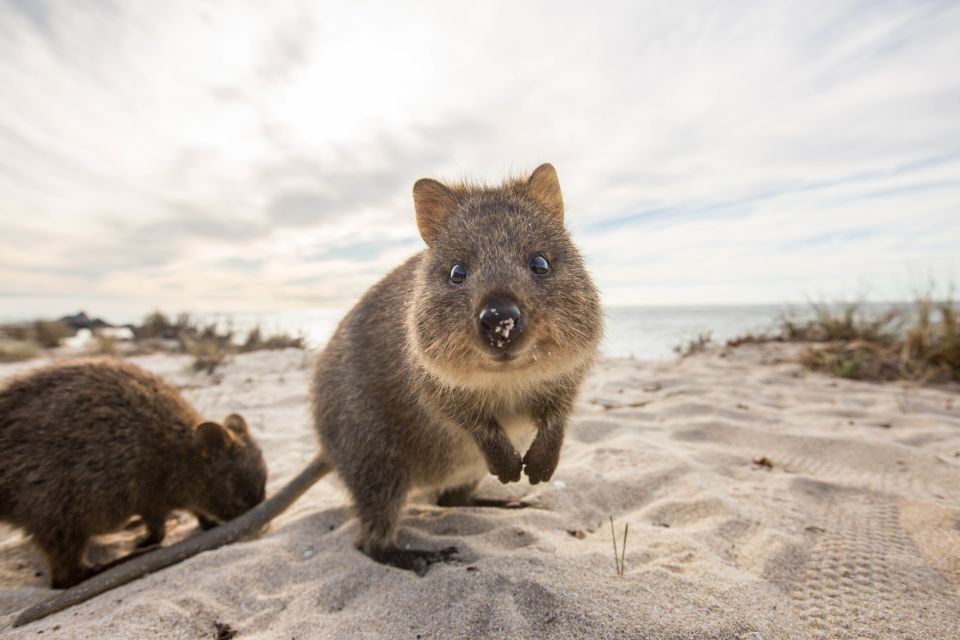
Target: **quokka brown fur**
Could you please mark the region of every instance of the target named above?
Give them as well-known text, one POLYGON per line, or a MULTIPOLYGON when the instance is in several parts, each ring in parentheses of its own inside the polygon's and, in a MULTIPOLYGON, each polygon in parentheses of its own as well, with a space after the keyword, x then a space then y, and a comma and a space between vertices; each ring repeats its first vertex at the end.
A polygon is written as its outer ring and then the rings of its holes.
POLYGON ((75 585, 93 572, 82 560, 89 537, 119 529, 133 514, 141 515, 149 533, 139 544, 146 547, 163 541, 166 520, 171 510, 182 509, 195 513, 205 527, 234 518, 264 500, 266 469, 263 457, 243 418, 233 413, 220 424, 203 420, 171 384, 129 363, 104 359, 71 361, 34 370, 3 384, 0 391, 0 519, 26 530, 49 559, 53 588, 75 585))
POLYGON ((317 363, 312 388, 313 413, 323 452, 350 490, 360 522, 358 547, 375 559, 391 562, 398 557, 394 539, 405 498, 413 489, 436 489, 441 504, 467 504, 475 487, 488 470, 505 483, 519 481, 524 472, 532 485, 550 479, 556 469, 565 430, 581 383, 596 355, 602 331, 602 311, 597 291, 563 223, 564 208, 556 171, 545 163, 526 179, 512 180, 493 188, 467 184, 447 185, 425 178, 413 186, 417 223, 427 247, 373 286, 344 318, 317 363))

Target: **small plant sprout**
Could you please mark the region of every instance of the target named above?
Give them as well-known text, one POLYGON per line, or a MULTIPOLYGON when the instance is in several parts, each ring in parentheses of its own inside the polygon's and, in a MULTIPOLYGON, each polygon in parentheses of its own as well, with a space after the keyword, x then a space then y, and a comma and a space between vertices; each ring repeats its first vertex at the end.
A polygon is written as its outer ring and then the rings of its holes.
POLYGON ((625 557, 628 533, 629 528, 629 524, 625 525, 621 548, 618 553, 618 549, 613 518, 611 514, 610 521, 611 531, 617 575, 621 577, 624 575, 625 567, 625 557))

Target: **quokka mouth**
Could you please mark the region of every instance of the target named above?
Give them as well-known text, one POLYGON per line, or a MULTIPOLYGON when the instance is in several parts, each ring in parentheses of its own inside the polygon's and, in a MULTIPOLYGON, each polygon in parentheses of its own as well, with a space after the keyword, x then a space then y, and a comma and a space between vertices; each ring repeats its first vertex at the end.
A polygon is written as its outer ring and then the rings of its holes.
POLYGON ((477 349, 480 360, 480 367, 492 371, 500 371, 515 370, 526 366, 533 363, 534 360, 530 357, 530 350, 527 348, 507 348, 505 349, 495 348, 488 347, 477 349))
POLYGON ((502 339, 498 340, 494 339, 488 340, 480 340, 481 344, 478 349, 487 359, 499 362, 509 362, 517 359, 528 351, 526 347, 526 341, 521 339, 513 341, 506 339, 502 339))

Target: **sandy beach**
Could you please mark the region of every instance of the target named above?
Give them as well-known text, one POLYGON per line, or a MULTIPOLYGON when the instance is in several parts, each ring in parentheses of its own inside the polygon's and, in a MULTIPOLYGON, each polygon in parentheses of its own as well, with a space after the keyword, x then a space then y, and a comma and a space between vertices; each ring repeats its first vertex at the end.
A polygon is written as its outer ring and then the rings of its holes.
MULTIPOLYGON (((533 504, 527 509, 439 508, 421 500, 408 504, 399 541, 420 548, 459 547, 461 561, 436 565, 423 577, 374 563, 352 547, 357 526, 336 475, 319 482, 259 538, 212 551, 23 628, 10 628, 16 611, 51 596, 44 558, 20 533, 0 524, 0 636, 13 638, 214 638, 229 627, 240 638, 392 637, 397 638, 960 638, 960 402, 955 389, 853 382, 809 372, 791 360, 797 346, 765 345, 704 353, 675 362, 601 360, 583 390, 556 475, 548 485, 500 484, 491 475, 481 487, 480 496, 520 498, 533 504), (609 517, 613 516, 619 545, 629 523, 624 576, 616 575, 609 517)), ((245 415, 269 462, 271 494, 294 476, 315 453, 316 441, 308 416, 307 384, 312 355, 293 349, 238 355, 212 375, 190 371, 188 356, 148 355, 133 360, 175 382, 203 414, 215 419, 235 410, 245 415)), ((143 529, 133 525, 90 546, 89 558, 102 562, 127 553, 143 529)), ((197 532, 193 517, 181 515, 170 520, 168 543, 197 532)), ((0 379, 41 362, 0 366, 0 379)))

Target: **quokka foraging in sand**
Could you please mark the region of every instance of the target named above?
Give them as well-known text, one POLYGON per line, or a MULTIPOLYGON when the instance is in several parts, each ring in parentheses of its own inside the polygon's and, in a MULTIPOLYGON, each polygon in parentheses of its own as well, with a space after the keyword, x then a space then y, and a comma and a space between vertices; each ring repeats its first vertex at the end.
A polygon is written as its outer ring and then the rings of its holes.
POLYGON ((550 479, 557 465, 566 426, 582 381, 595 358, 602 333, 602 312, 597 291, 563 223, 564 207, 556 171, 546 163, 525 179, 510 180, 499 186, 447 185, 426 178, 415 183, 413 191, 417 223, 427 247, 373 286, 341 322, 316 364, 311 400, 322 452, 277 494, 235 520, 202 535, 134 559, 54 599, 22 613, 16 624, 25 624, 153 571, 260 530, 328 472, 336 469, 350 490, 360 522, 357 546, 374 559, 420 573, 448 553, 396 548, 395 537, 405 497, 414 489, 435 489, 442 505, 470 504, 472 491, 489 470, 503 482, 517 482, 525 472, 532 485, 550 479))
POLYGON ((149 531, 139 546, 155 545, 164 539, 166 518, 173 509, 184 509, 196 514, 204 526, 233 519, 264 500, 266 469, 263 457, 243 418, 232 413, 220 424, 203 420, 169 383, 129 363, 110 360, 77 360, 33 370, 0 386, 0 520, 24 529, 48 556, 53 588, 69 587, 87 578, 93 571, 83 564, 83 553, 90 536, 118 530, 132 515, 140 514, 149 531))

